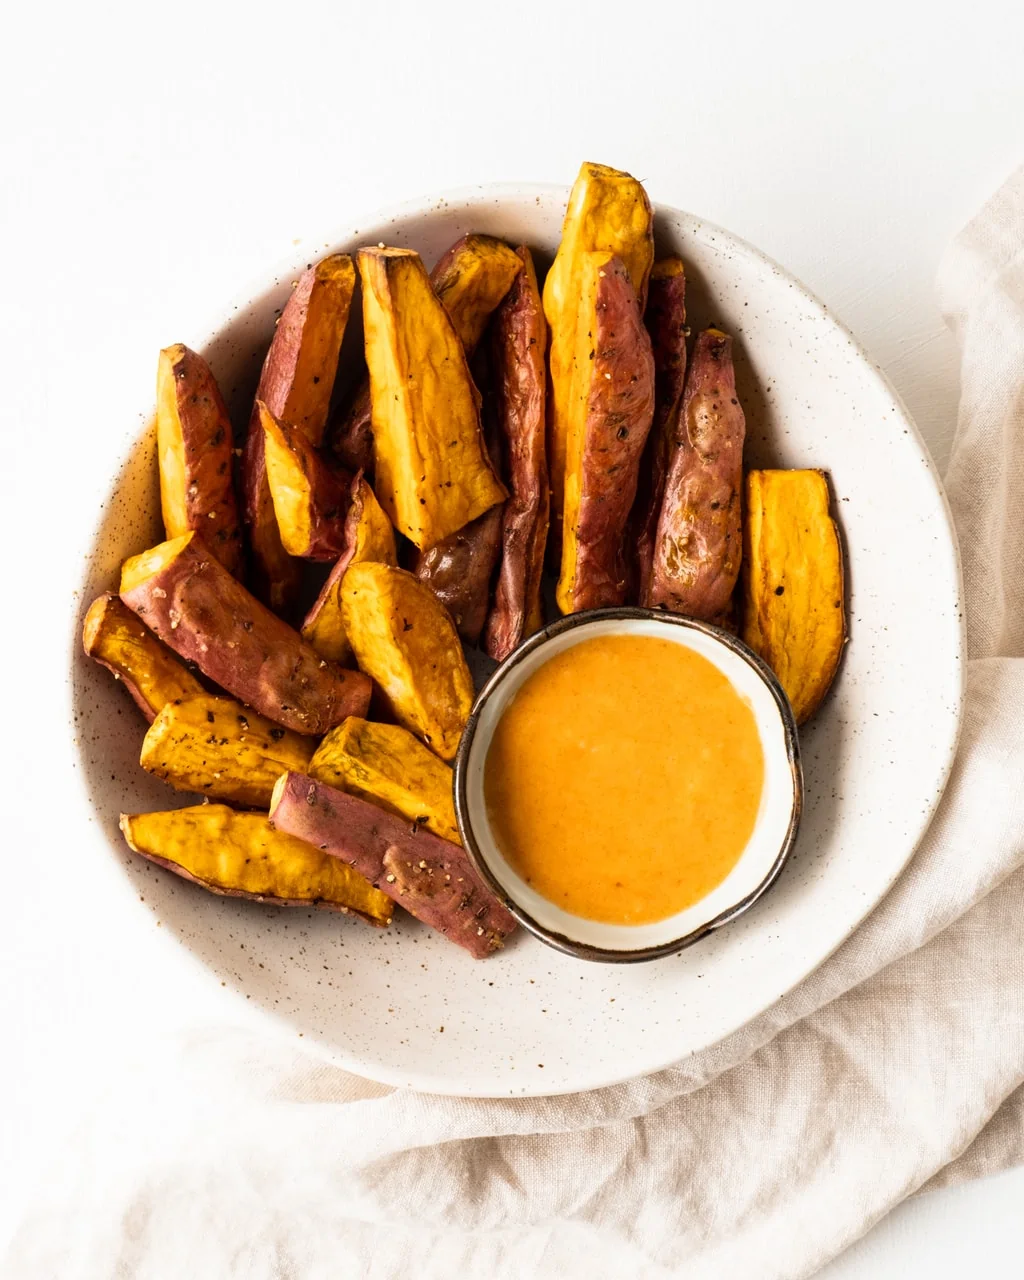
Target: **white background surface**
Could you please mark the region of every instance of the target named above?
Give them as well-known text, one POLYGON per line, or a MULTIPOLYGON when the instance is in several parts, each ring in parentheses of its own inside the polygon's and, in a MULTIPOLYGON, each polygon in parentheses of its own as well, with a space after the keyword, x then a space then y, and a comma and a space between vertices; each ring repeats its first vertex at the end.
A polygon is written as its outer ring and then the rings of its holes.
MULTIPOLYGON (((214 312, 296 244, 315 252, 326 235, 381 205, 444 188, 508 178, 569 183, 583 157, 616 164, 646 180, 652 198, 693 210, 751 240, 803 279, 857 334, 894 381, 941 463, 955 424, 956 358, 934 304, 932 280, 943 245, 1024 154, 1023 14, 1019 6, 931 4, 665 6, 537 3, 498 6, 384 3, 355 13, 342 4, 23 5, 5 19, 0 97, 0 366, 3 372, 5 626, 0 630, 4 696, 0 756, 5 784, 0 955, 0 1241, 16 1219, 36 1176, 76 1122, 125 1070, 143 1072, 177 1028, 250 1017, 130 902, 123 882, 84 821, 62 723, 70 616, 88 531, 115 463, 149 403, 157 350, 171 341, 200 341, 214 312)), ((969 1266, 1015 1276, 1024 1170, 907 1204, 826 1272, 830 1280, 959 1275, 969 1266)))

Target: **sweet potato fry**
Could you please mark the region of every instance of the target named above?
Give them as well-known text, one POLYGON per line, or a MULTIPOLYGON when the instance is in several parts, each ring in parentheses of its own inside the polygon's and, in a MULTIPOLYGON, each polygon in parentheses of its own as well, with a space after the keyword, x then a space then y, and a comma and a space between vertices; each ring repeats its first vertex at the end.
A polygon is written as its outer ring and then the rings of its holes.
POLYGON ((360 249, 358 260, 363 289, 364 328, 372 397, 375 458, 375 493, 395 527, 421 549, 442 540, 504 499, 507 494, 491 468, 481 430, 477 397, 461 342, 434 292, 418 255, 406 249, 360 249))
POLYGON ((185 666, 140 620, 115 594, 107 593, 97 598, 87 611, 83 626, 83 643, 86 654, 108 669, 120 680, 148 721, 152 721, 166 703, 198 696, 204 692, 202 685, 185 666))
POLYGON ((516 926, 511 914, 482 883, 464 850, 365 801, 298 773, 285 774, 276 785, 271 807, 271 819, 275 826, 350 865, 419 919, 480 959, 499 949, 516 926))
POLYGON ((550 500, 546 454, 546 353, 547 330, 530 250, 523 246, 516 250, 523 267, 494 316, 491 351, 494 398, 510 496, 503 509, 501 563, 494 604, 487 621, 485 648, 490 656, 500 661, 543 625, 541 582, 548 529, 550 500))
POLYGON ((461 843, 454 810, 452 769, 401 726, 382 724, 351 716, 323 739, 307 767, 297 768, 296 772, 308 772, 313 778, 378 805, 410 822, 420 824, 444 840, 461 843))
MULTIPOLYGON (((501 241, 489 236, 472 234, 463 237, 448 249, 431 272, 431 283, 447 312, 463 345, 467 358, 472 356, 490 315, 505 296, 520 266, 511 249, 501 241)), ((332 434, 332 448, 341 463, 351 470, 371 471, 373 464, 372 412, 369 381, 367 377, 359 385, 347 408, 340 417, 332 434)))
POLYGON ((580 272, 579 320, 567 441, 561 571, 555 595, 563 614, 624 603, 628 580, 623 547, 626 524, 635 497, 638 469, 652 421, 654 400, 654 372, 651 345, 627 270, 619 259, 608 253, 584 254, 580 272))
MULTIPOLYGON (((340 349, 355 287, 355 268, 349 255, 335 253, 309 268, 300 278, 281 315, 263 367, 256 396, 278 418, 302 431, 314 446, 320 444, 326 423, 340 349)), ((245 514, 252 561, 253 589, 258 598, 276 613, 288 615, 294 606, 300 579, 299 567, 287 553, 281 541, 266 472, 263 429, 258 410, 254 404, 245 447, 244 468, 245 514)))
POLYGON ((448 537, 418 555, 413 572, 417 578, 430 588, 450 614, 460 635, 469 643, 475 645, 479 639, 487 616, 491 582, 500 550, 503 506, 498 505, 448 537))
POLYGON ((657 529, 649 592, 644 604, 712 622, 728 610, 741 563, 741 492, 745 418, 736 394, 731 338, 715 328, 700 333, 695 345, 671 453, 657 529))
POLYGON ((315 560, 335 560, 343 550, 345 522, 350 494, 351 476, 329 466, 301 431, 277 418, 260 400, 256 403, 264 433, 265 467, 282 545, 290 556, 315 560))
POLYGON ((275 780, 287 770, 307 770, 314 751, 314 740, 282 728, 233 699, 207 694, 166 704, 151 726, 142 745, 140 765, 179 791, 187 791, 245 807, 267 809, 275 780))
POLYGON ((453 760, 473 701, 473 684, 452 619, 428 587, 403 570, 369 561, 349 567, 342 582, 344 626, 360 669, 372 677, 385 696, 397 720, 424 740, 442 759, 453 760))
POLYGON ((544 285, 543 302, 550 333, 551 392, 548 403, 548 460, 551 488, 554 552, 560 545, 570 419, 577 322, 584 255, 599 251, 616 255, 624 265, 643 312, 646 301, 648 277, 654 260, 652 208, 641 184, 628 174, 599 164, 583 163, 570 195, 559 248, 544 285))
POLYGON ((171 811, 133 815, 121 814, 120 827, 130 848, 160 866, 219 895, 242 898, 279 906, 306 906, 354 915, 382 928, 391 923, 392 901, 344 862, 276 829, 263 814, 237 812, 221 804, 206 804, 171 811))
POLYGON ((216 557, 236 576, 242 566, 242 540, 233 477, 233 432, 226 407, 209 365, 201 356, 180 343, 160 352, 157 380, 157 439, 162 515, 168 540, 196 529, 201 532, 216 557))
POLYGON ((351 647, 346 636, 342 608, 341 583, 350 565, 366 561, 397 565, 397 555, 394 532, 388 518, 378 503, 369 483, 359 473, 352 482, 350 503, 345 525, 343 549, 302 625, 301 636, 324 658, 339 663, 345 663, 351 655, 351 647))
POLYGON ((268 610, 222 567, 196 533, 164 543, 125 562, 121 580, 121 599, 170 647, 235 697, 286 728, 309 735, 321 735, 350 714, 365 715, 372 685, 364 674, 344 670, 324 661, 295 631, 268 610))
POLYGON ((651 337, 655 374, 655 403, 653 423, 639 471, 637 494, 631 518, 628 552, 633 554, 636 581, 636 597, 641 603, 649 599, 656 531, 662 503, 672 444, 675 437, 685 381, 687 333, 685 299, 686 278, 683 261, 677 257, 668 257, 655 263, 651 273, 644 323, 651 337))
POLYGON ((846 637, 842 554, 837 526, 831 516, 828 483, 823 472, 815 470, 752 470, 746 477, 742 639, 769 664, 787 693, 798 723, 805 723, 820 706, 837 672, 846 637))

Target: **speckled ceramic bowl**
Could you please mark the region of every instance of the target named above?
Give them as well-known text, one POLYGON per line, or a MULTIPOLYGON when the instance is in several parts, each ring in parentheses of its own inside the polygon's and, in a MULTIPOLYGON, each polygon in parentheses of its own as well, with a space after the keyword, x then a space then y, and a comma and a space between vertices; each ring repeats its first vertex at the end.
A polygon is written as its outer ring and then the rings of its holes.
POLYGON ((480 691, 461 741, 455 765, 455 807, 462 839, 478 870, 522 926, 548 945, 575 958, 612 963, 653 961, 681 951, 749 910, 777 880, 796 839, 802 808, 802 784, 797 729, 788 699, 770 669, 738 639, 709 624, 649 609, 617 608, 586 612, 560 619, 534 635, 503 662, 480 691), (758 728, 765 764, 762 799, 753 831, 734 868, 711 892, 682 911, 657 921, 638 925, 616 925, 572 915, 544 897, 524 881, 506 857, 492 829, 485 799, 485 766, 494 731, 514 696, 545 662, 583 642, 604 635, 650 636, 672 641, 706 658, 727 678, 752 711, 758 728))
MULTIPOLYGON (((118 462, 114 449, 132 424, 97 424, 96 449, 111 449, 111 492, 92 529, 79 531, 89 556, 69 643, 73 672, 73 725, 85 788, 80 858, 117 860, 126 889, 109 910, 147 912, 154 941, 174 939, 240 1002, 265 1013, 265 1026, 364 1076, 434 1091, 485 1096, 555 1093, 608 1084, 667 1066, 720 1039, 778 999, 834 950, 888 889, 911 855, 942 793, 955 750, 960 714, 963 654, 957 555, 942 491, 926 451, 891 388, 855 341, 790 275, 728 232, 661 204, 653 188, 659 252, 680 252, 687 260, 690 321, 695 328, 715 322, 735 335, 738 390, 747 416, 749 464, 825 467, 830 473, 848 558, 850 640, 840 676, 814 722, 800 733, 806 796, 799 838, 775 887, 733 924, 675 955, 643 965, 593 965, 557 952, 521 931, 501 954, 478 963, 406 916, 385 932, 339 916, 217 898, 128 853, 117 826, 119 812, 167 807, 182 800, 137 766, 144 725, 121 687, 81 654, 78 626, 91 597, 116 585, 121 560, 161 539, 154 435, 143 431, 118 462)), ((536 248, 542 268, 557 246, 568 189, 504 184, 425 200, 333 230, 305 245, 228 306, 212 329, 165 335, 201 350, 215 371, 236 424, 244 427, 263 355, 294 278, 315 255, 381 241, 416 247, 430 263, 465 232, 494 233, 536 248)), ((349 380, 360 327, 355 323, 343 350, 349 380)))

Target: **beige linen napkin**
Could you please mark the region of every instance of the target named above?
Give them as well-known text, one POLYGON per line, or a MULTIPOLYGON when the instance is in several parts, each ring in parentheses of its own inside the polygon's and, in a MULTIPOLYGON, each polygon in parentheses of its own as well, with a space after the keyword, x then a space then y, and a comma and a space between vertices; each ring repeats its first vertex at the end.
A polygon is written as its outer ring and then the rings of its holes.
MULTIPOLYGON (((953 776, 929 834, 894 890, 831 960, 768 1012, 722 1043, 656 1076, 588 1094, 539 1100, 460 1100, 392 1091, 250 1037, 217 1030, 195 1035, 165 1071, 118 1093, 118 1106, 72 1143, 15 1240, 5 1275, 12 1277, 264 1278, 377 1277, 682 1277, 688 1280, 808 1277, 905 1197, 926 1186, 992 1171, 1024 1158, 1024 660, 1024 506, 1024 171, 1014 177, 955 241, 941 270, 941 299, 963 350, 963 399, 948 486, 963 546, 971 657, 963 741, 953 776)), ((905 750, 914 751, 914 725, 905 726, 905 750)))

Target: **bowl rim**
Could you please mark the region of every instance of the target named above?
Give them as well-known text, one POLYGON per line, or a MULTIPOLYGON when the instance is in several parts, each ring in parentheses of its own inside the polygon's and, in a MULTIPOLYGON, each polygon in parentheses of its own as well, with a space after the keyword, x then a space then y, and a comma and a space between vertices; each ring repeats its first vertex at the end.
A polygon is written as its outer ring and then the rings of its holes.
POLYGON ((478 874, 523 928, 550 947, 575 958, 595 962, 627 964, 651 961, 675 954, 743 915, 775 885, 795 844, 803 811, 803 777, 797 725, 788 697, 770 667, 738 637, 713 624, 663 610, 629 606, 617 606, 568 614, 546 625, 522 643, 502 661, 477 694, 460 741, 454 764, 453 794, 456 817, 462 842, 478 874), (719 643, 748 664, 767 687, 779 712, 793 786, 790 820, 778 852, 761 881, 741 899, 687 933, 663 943, 626 950, 580 942, 538 922, 503 886, 492 870, 473 831, 468 794, 469 759, 484 707, 526 658, 566 632, 612 621, 648 621, 701 633, 719 643))

